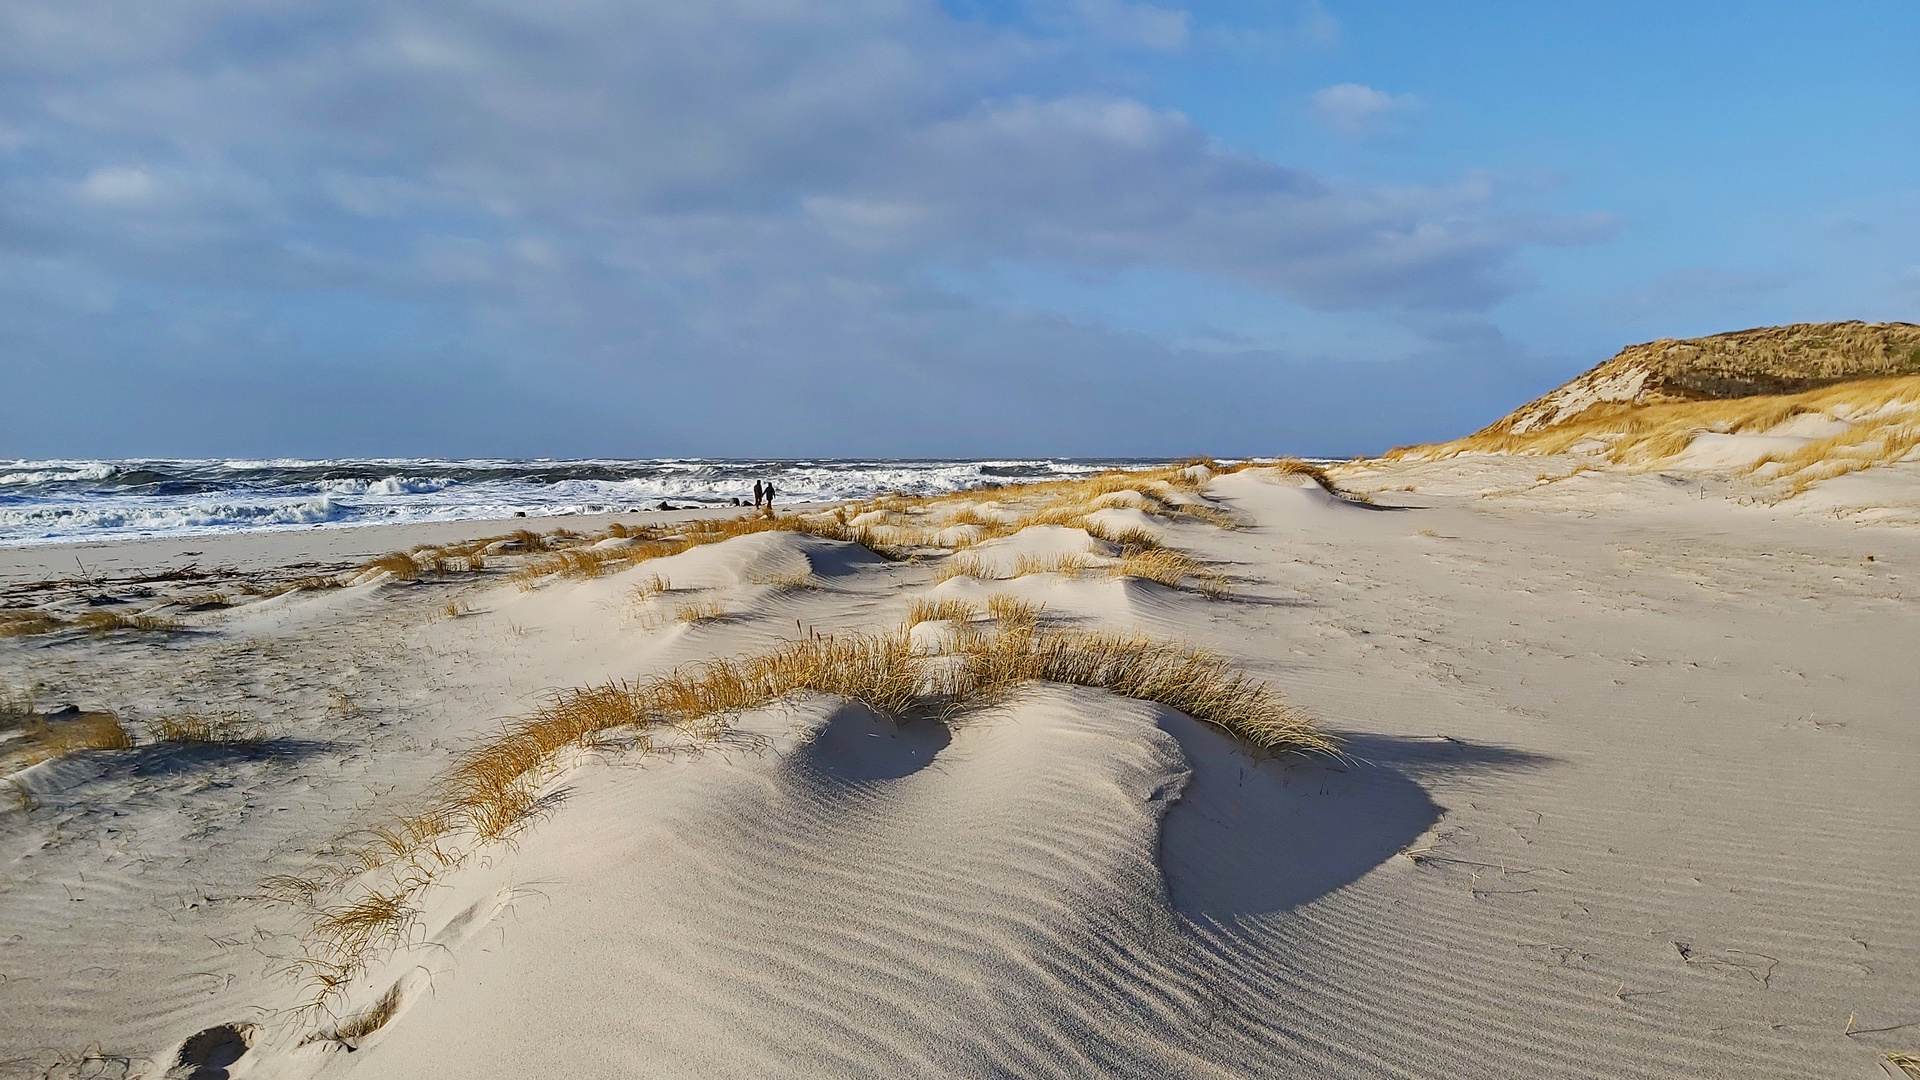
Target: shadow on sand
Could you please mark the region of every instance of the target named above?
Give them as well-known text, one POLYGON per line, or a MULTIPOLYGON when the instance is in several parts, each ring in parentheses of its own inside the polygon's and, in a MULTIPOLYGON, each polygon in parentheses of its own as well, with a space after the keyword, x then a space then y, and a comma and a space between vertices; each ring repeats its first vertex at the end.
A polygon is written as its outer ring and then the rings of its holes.
POLYGON ((1344 741, 1345 758, 1296 756, 1255 762, 1224 733, 1167 709, 1159 723, 1181 746, 1193 772, 1186 791, 1168 812, 1162 828, 1160 862, 1174 909, 1194 920, 1218 922, 1296 907, 1348 884, 1402 850, 1440 818, 1440 810, 1417 781, 1419 776, 1470 771, 1540 768, 1553 759, 1521 750, 1449 740, 1352 736, 1344 741))
POLYGON ((816 782, 822 779, 839 783, 859 783, 898 779, 913 774, 932 762, 952 739, 947 725, 931 718, 908 718, 897 722, 878 716, 859 704, 848 704, 833 711, 812 738, 784 759, 780 771, 791 778, 816 782))
POLYGON ((127 769, 136 775, 149 776, 175 774, 238 762, 255 761, 297 762, 335 748, 333 743, 321 740, 269 736, 228 742, 156 742, 143 744, 117 753, 127 769))

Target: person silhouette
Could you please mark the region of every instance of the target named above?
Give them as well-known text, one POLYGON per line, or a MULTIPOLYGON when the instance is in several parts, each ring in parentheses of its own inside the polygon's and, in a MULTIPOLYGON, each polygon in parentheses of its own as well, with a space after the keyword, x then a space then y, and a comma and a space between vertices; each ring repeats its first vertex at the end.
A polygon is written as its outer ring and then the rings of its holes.
POLYGON ((775 492, 775 486, 769 481, 765 486, 765 504, 768 511, 771 512, 773 508, 775 492))
POLYGON ((763 497, 763 487, 760 481, 756 480, 753 487, 754 497, 754 504, 757 508, 762 505, 763 497))

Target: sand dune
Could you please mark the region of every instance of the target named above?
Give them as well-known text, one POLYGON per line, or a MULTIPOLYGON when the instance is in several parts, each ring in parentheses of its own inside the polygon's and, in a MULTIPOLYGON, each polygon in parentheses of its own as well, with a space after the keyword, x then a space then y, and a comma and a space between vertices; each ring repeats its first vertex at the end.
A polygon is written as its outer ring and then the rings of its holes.
MULTIPOLYGON (((846 526, 931 545, 891 559, 825 534, 756 532, 588 577, 513 583, 510 558, 489 573, 381 580, 192 614, 172 633, 58 634, 0 640, 0 681, 120 715, 138 745, 47 761, 13 777, 27 807, 0 811, 0 1061, 25 1076, 810 1076, 1787 1077, 1872 1075, 1885 1052, 1920 1047, 1920 851, 1909 840, 1920 806, 1909 664, 1920 546, 1906 528, 1857 526, 1700 493, 1710 481, 1592 470, 1540 483, 1540 460, 1375 463, 1339 474, 1374 506, 1260 468, 1079 500, 1059 520, 996 536, 1028 512, 1009 498, 853 509, 846 526), (963 715, 886 718, 840 700, 804 695, 736 717, 726 731, 578 751, 544 782, 542 811, 510 839, 436 868, 402 936, 313 1013, 313 987, 288 978, 304 916, 262 901, 261 880, 352 849, 354 832, 420 799, 463 751, 560 689, 634 678, 807 637, 892 630, 915 599, 985 600, 998 594, 1044 605, 1047 626, 1134 631, 1216 650, 1278 687, 1343 741, 1343 755, 1256 757, 1226 733, 1151 702, 1048 684, 963 715), (1121 548, 1103 536, 1142 527, 1225 582, 1224 596, 1110 574, 1121 548), (260 737, 220 746, 157 743, 142 724, 188 711, 244 715, 260 737), (1033 559, 1084 556, 1082 569, 1044 569, 1033 559), (681 620, 683 605, 713 605, 721 617, 681 620), (991 569, 941 578, 958 558, 991 569)), ((297 535, 257 538, 247 564, 297 563, 297 535)), ((368 554, 411 543, 404 530, 367 545, 368 554)))

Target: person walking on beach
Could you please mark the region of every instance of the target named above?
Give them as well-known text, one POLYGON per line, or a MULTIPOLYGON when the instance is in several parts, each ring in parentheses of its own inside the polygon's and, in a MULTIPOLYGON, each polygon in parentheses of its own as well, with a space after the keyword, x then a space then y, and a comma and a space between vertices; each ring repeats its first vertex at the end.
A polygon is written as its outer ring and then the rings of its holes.
POLYGON ((765 503, 766 509, 770 515, 773 511, 775 491, 774 485, 769 481, 765 486, 765 503))
POLYGON ((763 487, 760 481, 756 480, 753 487, 754 497, 754 504, 756 508, 762 506, 763 496, 763 487))

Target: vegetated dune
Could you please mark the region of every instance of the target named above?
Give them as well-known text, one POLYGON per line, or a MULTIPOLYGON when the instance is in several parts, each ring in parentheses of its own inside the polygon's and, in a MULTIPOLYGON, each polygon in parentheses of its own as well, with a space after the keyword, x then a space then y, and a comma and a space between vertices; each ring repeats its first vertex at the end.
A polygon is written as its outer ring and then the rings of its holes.
POLYGON ((1755 329, 1684 341, 1666 340, 1630 347, 1594 369, 1470 436, 1439 444, 1398 448, 1386 456, 1393 461, 1439 460, 1464 454, 1573 455, 1598 465, 1722 472, 1753 479, 1765 501, 1790 498, 1821 482, 1878 465, 1912 460, 1920 439, 1920 325, 1844 322, 1755 329))
MULTIPOLYGON (((38 630, 0 640, 0 684, 45 681, 13 709, 20 726, 67 715, 41 703, 107 705, 139 735, 129 749, 65 747, 0 814, 0 1075, 279 1078, 505 1076, 1568 1078, 1854 1076, 1914 1045, 1901 1025, 1920 1007, 1919 866, 1906 832, 1916 748, 1901 653, 1920 615, 1894 600, 1920 567, 1920 543, 1885 536, 1864 560, 1854 532, 1803 519, 1745 546, 1730 509, 1629 470, 1561 488, 1581 516, 1484 495, 1366 504, 1308 465, 1200 463, 1057 484, 698 523, 660 520, 430 546, 340 568, 275 597, 185 613, 180 632, 38 630)), ((299 540, 262 536, 262 560, 299 540)))
POLYGON ((1628 347, 1609 360, 1475 434, 1479 436, 1524 435, 1578 419, 1595 410, 1677 402, 1711 401, 1798 393, 1849 380, 1920 374, 1920 325, 1850 321, 1752 329, 1687 340, 1665 339, 1628 347))

